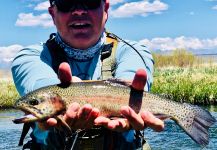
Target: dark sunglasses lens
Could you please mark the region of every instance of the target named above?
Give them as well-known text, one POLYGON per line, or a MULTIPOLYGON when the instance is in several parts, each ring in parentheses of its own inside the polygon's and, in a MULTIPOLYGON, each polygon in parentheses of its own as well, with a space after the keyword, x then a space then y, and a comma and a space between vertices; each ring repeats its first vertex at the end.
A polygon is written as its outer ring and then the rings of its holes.
POLYGON ((84 0, 83 3, 88 9, 96 9, 100 7, 101 1, 102 0, 93 0, 95 1, 88 0, 84 0))
POLYGON ((69 0, 55 0, 55 4, 58 10, 62 12, 69 12, 71 9, 73 5, 73 1, 69 0))
POLYGON ((59 11, 64 12, 68 12, 74 8, 79 7, 77 6, 82 6, 86 9, 90 9, 90 10, 99 8, 101 3, 101 0, 55 0, 55 4, 57 7, 59 11))

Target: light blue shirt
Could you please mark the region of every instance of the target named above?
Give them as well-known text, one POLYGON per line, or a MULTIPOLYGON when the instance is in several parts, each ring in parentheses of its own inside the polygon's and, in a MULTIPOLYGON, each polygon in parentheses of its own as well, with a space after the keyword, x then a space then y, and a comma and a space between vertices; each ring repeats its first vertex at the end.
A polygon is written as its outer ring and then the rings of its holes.
MULTIPOLYGON (((39 45, 31 47, 20 50, 13 61, 11 69, 15 85, 20 95, 22 96, 32 91, 45 86, 52 85, 60 83, 60 82, 56 74, 52 68, 52 59, 47 46, 44 44, 39 45)), ((142 68, 146 70, 147 74, 147 83, 145 87, 145 91, 149 91, 153 80, 153 60, 152 56, 149 51, 145 46, 133 41, 128 41, 141 55, 145 59, 145 64, 135 50, 123 42, 119 41, 117 47, 115 57, 117 67, 115 71, 115 78, 131 80, 133 79, 136 71, 142 68)), ((86 78, 83 73, 87 73, 90 80, 96 80, 100 79, 101 75, 101 70, 102 64, 100 58, 100 53, 96 53, 93 59, 86 61, 77 61, 73 59, 68 59, 72 72, 73 76, 77 76, 82 79, 86 78)), ((37 142, 46 144, 46 137, 49 131, 41 131, 38 127, 32 132, 37 137, 37 142)), ((127 141, 133 141, 133 130, 123 133, 127 141)))

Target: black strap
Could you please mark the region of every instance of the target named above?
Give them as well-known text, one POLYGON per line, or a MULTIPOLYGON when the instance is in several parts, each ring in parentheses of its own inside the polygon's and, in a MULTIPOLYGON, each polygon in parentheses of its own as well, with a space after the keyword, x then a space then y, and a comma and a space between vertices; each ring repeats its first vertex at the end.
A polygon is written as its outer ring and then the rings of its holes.
POLYGON ((101 52, 101 61, 102 61, 107 58, 111 56, 113 45, 113 43, 108 44, 104 45, 104 46, 101 52))
POLYGON ((68 62, 65 52, 59 45, 59 44, 56 43, 55 38, 56 34, 54 33, 53 32, 50 36, 49 40, 47 40, 46 45, 48 48, 51 55, 52 61, 52 67, 56 74, 58 74, 59 65, 63 62, 68 62))

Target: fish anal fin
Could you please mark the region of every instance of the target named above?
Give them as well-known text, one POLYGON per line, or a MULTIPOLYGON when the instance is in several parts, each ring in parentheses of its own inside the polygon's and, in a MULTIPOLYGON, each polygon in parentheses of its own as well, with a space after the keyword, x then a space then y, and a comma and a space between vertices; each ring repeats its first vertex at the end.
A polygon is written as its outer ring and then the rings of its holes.
POLYGON ((154 114, 154 116, 162 120, 171 119, 171 116, 164 114, 154 114))

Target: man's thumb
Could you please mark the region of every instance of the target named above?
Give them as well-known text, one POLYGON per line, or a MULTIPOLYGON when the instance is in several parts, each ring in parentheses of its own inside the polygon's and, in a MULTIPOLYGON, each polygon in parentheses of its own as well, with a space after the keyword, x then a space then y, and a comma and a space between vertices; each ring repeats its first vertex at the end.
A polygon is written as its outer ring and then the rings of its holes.
POLYGON ((58 78, 60 79, 61 83, 70 83, 72 79, 72 76, 71 69, 68 63, 64 62, 60 64, 58 71, 58 78))

